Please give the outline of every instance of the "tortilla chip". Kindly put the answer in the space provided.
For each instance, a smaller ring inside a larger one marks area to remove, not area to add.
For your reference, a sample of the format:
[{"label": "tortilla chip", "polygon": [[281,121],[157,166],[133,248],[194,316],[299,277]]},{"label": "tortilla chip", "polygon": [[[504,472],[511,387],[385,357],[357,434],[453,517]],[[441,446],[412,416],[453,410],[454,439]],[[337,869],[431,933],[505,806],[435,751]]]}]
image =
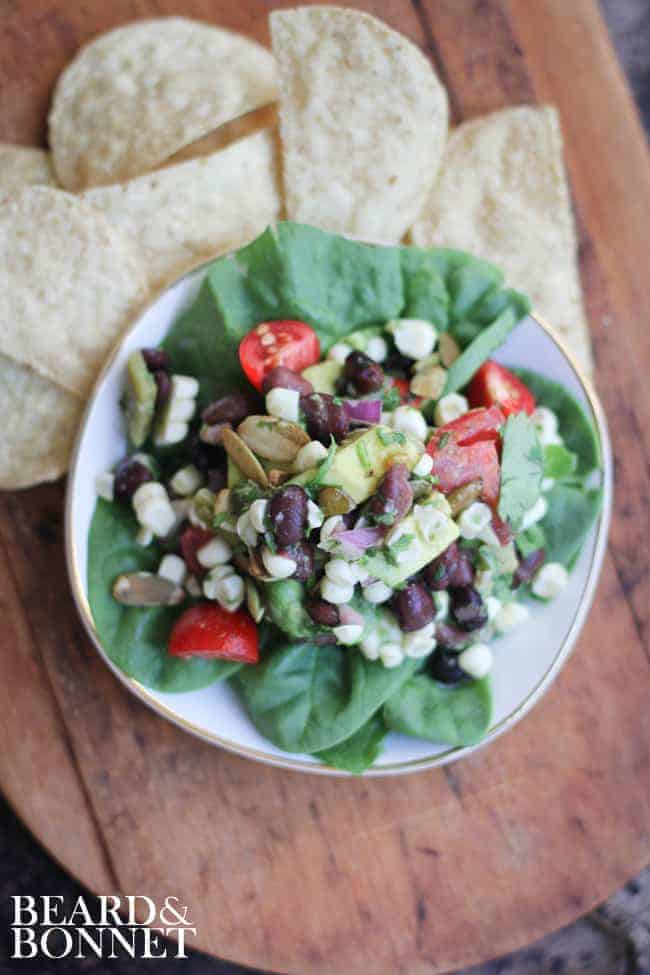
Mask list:
[{"label": "tortilla chip", "polygon": [[461,125],[450,136],[440,175],[422,214],[412,228],[412,241],[419,246],[439,245],[467,250],[503,268],[508,284],[527,293],[534,308],[563,337],[584,369],[591,373],[593,366],[590,338],[583,303],[578,266],[576,236],[569,190],[563,162],[561,133],[557,111],[549,106],[540,108],[522,107],[507,109]]},{"label": "tortilla chip", "polygon": [[56,185],[49,153],[39,148],[18,146],[0,143],[0,200],[30,185]]},{"label": "tortilla chip", "polygon": [[128,240],[91,206],[62,191],[44,187],[31,187],[8,199],[0,207],[0,352],[81,397],[87,394],[104,359],[124,329],[130,322],[147,294],[145,269]]},{"label": "tortilla chip", "polygon": [[158,287],[174,279],[197,263],[235,248],[251,239],[277,219],[280,209],[280,199],[277,187],[275,134],[268,130],[254,134],[214,154],[160,170],[126,183],[87,191],[81,198],[100,209],[112,224],[136,244],[148,268],[151,286]]},{"label": "tortilla chip", "polygon": [[379,242],[397,242],[416,218],[426,199],[441,162],[448,128],[447,95],[426,57],[411,42],[376,19],[359,11],[326,6],[274,11],[270,16],[272,46],[279,65],[281,93],[280,119],[287,218],[333,231]]},{"label": "tortilla chip", "polygon": [[29,369],[0,354],[0,414],[3,431],[0,441],[0,489],[11,490],[25,487],[41,482],[55,480],[65,472],[83,408],[81,400]]},{"label": "tortilla chip", "polygon": [[64,188],[75,190],[122,181],[144,174],[188,144],[224,123],[277,98],[276,69],[271,53],[249,38],[186,18],[170,17],[132,23],[103,34],[82,49],[58,80],[49,119],[50,139],[56,173]]}]

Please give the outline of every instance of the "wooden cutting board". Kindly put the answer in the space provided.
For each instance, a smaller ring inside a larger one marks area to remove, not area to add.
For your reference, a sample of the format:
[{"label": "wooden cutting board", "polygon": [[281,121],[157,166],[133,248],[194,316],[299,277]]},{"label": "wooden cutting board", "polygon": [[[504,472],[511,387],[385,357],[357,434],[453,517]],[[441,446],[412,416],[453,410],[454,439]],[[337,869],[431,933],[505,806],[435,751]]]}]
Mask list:
[{"label": "wooden cutting board", "polygon": [[[190,907],[202,949],[256,967],[301,975],[424,975],[475,963],[529,942],[585,912],[650,860],[650,672],[648,656],[648,500],[650,311],[650,175],[644,137],[593,0],[370,0],[361,4],[407,34],[433,58],[449,89],[456,121],[523,101],[553,101],[560,107],[580,231],[581,261],[598,367],[598,384],[610,421],[616,459],[617,501],[610,546],[595,605],[576,651],[554,688],[522,724],[488,749],[453,767],[403,778],[361,781],[329,780],[258,766],[204,745],[152,714],[122,688],[99,659],[80,628],[67,586],[61,537],[63,485],[48,486],[0,498],[1,546],[0,785],[26,824],[59,861],[93,891],[177,895]],[[132,17],[182,12],[267,39],[267,4],[260,0],[115,0],[98,2],[0,0],[0,139],[41,144],[51,84],[82,41]]]}]

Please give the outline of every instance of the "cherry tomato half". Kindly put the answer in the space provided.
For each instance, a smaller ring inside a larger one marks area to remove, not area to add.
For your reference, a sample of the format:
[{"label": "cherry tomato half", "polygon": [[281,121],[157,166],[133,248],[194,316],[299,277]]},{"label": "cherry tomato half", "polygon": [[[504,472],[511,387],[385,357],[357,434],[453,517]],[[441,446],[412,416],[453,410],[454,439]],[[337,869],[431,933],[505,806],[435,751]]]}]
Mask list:
[{"label": "cherry tomato half", "polygon": [[195,575],[203,575],[207,570],[198,562],[197,555],[198,550],[208,543],[214,536],[212,532],[199,526],[190,525],[185,528],[180,537],[181,552],[184,560],[190,572]]},{"label": "cherry tomato half", "polygon": [[223,659],[255,665],[259,659],[259,643],[256,625],[248,614],[242,611],[230,613],[215,603],[202,603],[185,611],[173,625],[168,644],[168,653],[173,656],[185,658],[196,657],[207,659]]},{"label": "cherry tomato half", "polygon": [[253,386],[259,390],[266,375],[276,366],[284,366],[297,373],[320,360],[320,343],[314,330],[304,322],[292,320],[278,320],[259,324],[246,335],[239,345],[239,356],[243,371]]},{"label": "cherry tomato half", "polygon": [[491,360],[487,360],[480,368],[474,376],[469,386],[468,393],[468,399],[472,407],[488,407],[496,404],[506,417],[515,413],[524,412],[530,415],[535,408],[535,399],[532,393],[522,381],[506,368]]},{"label": "cherry tomato half", "polygon": [[472,409],[460,417],[435,430],[432,439],[437,445],[447,435],[448,439],[461,446],[468,446],[479,441],[496,441],[499,436],[499,432],[505,421],[505,417],[498,405],[487,408]]},{"label": "cherry tomato half", "polygon": [[460,446],[451,439],[439,447],[434,436],[427,447],[427,452],[431,455],[433,462],[432,474],[438,478],[438,486],[444,495],[457,488],[479,479],[482,481],[481,499],[492,507],[496,506],[498,500],[500,483],[500,469],[498,455],[495,443],[491,441],[480,441],[467,446]]}]

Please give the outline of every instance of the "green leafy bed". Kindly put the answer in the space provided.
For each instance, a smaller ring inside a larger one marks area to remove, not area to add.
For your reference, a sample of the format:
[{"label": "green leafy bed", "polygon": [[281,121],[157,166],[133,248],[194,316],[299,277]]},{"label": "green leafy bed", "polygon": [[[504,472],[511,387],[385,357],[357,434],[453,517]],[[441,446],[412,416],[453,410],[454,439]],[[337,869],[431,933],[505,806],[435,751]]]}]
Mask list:
[{"label": "green leafy bed", "polygon": [[[137,609],[123,607],[111,598],[111,584],[119,572],[155,569],[163,553],[157,544],[144,548],[135,544],[136,521],[129,511],[99,499],[90,530],[88,564],[89,599],[99,637],[110,659],[131,677],[158,691],[191,691],[227,678],[232,679],[255,726],[278,747],[290,752],[311,753],[330,764],[359,774],[375,761],[387,731],[392,730],[456,746],[478,742],[491,724],[490,681],[474,681],[453,689],[440,686],[420,671],[421,662],[409,660],[391,671],[350,649],[312,644],[312,624],[295,596],[276,585],[271,619],[291,619],[293,638],[269,622],[262,624],[263,660],[257,667],[242,667],[228,662],[172,659],[166,655],[167,634],[180,609]],[[239,341],[257,322],[290,317],[310,322],[320,337],[323,351],[350,332],[398,317],[424,317],[454,336],[464,351],[448,374],[447,392],[462,388],[483,360],[499,347],[530,306],[521,294],[503,287],[502,272],[485,262],[453,250],[369,246],[303,226],[284,222],[235,254],[214,261],[192,306],[180,316],[165,341],[174,370],[199,377],[202,402],[244,383],[237,355]],[[558,413],[562,433],[573,460],[558,456],[548,459],[566,473],[549,494],[549,511],[542,524],[549,557],[571,565],[601,503],[599,493],[583,489],[584,477],[599,464],[597,440],[581,408],[562,387],[530,372],[520,372],[538,398]],[[515,487],[509,502],[521,509],[524,502]],[[283,609],[287,604],[293,608],[289,618]]]}]

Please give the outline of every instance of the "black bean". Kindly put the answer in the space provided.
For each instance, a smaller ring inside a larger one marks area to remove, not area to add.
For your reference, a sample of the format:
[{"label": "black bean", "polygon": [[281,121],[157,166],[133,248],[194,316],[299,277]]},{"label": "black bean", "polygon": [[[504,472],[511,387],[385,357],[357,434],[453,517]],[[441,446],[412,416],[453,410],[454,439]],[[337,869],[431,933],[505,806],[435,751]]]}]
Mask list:
[{"label": "black bean", "polygon": [[469,640],[467,632],[450,623],[439,621],[436,625],[435,635],[438,646],[444,649],[451,649],[458,650],[465,646]]},{"label": "black bean", "polygon": [[518,566],[514,574],[511,588],[516,589],[521,585],[530,582],[537,571],[544,564],[546,557],[545,549],[541,548],[532,552],[524,558],[520,559]]},{"label": "black bean", "polygon": [[160,369],[153,372],[153,376],[157,389],[155,406],[158,410],[168,401],[171,393],[171,378],[169,374],[166,370]]},{"label": "black bean", "polygon": [[461,588],[450,588],[451,606],[451,613],[457,624],[462,628],[469,631],[479,629],[487,623],[487,611],[479,592],[473,586],[466,586]]},{"label": "black bean", "polygon": [[389,468],[376,493],[371,499],[368,506],[368,511],[373,520],[379,524],[394,525],[407,514],[411,506],[413,496],[411,487],[409,483],[409,469],[403,464],[394,464]]},{"label": "black bean", "polygon": [[202,441],[196,433],[190,441],[190,455],[192,463],[205,475],[211,469],[222,467],[226,464],[226,457],[225,452],[221,446],[208,444]]},{"label": "black bean", "polygon": [[339,610],[337,606],[317,597],[314,597],[307,602],[307,611],[312,620],[320,625],[334,627],[339,625],[340,619]]},{"label": "black bean", "polygon": [[335,398],[329,394],[312,393],[306,396],[301,396],[300,405],[305,417],[308,432],[311,438],[319,441],[325,445],[329,445],[332,436],[339,443],[346,437],[349,431],[349,421],[342,404],[335,402]]},{"label": "black bean", "polygon": [[436,591],[444,590],[451,586],[460,587],[471,585],[474,579],[474,570],[470,553],[459,546],[457,542],[453,542],[444,552],[425,567],[424,576],[429,587]]},{"label": "black bean", "polygon": [[153,480],[153,476],[148,466],[127,456],[118,465],[115,472],[114,489],[114,498],[121,502],[130,502],[137,489],[143,484]]},{"label": "black bean", "polygon": [[384,372],[381,366],[364,353],[359,351],[353,351],[347,356],[344,365],[343,377],[347,387],[354,394],[364,395],[378,391],[382,387],[384,380]]},{"label": "black bean", "polygon": [[223,467],[208,468],[207,475],[207,487],[215,494],[225,488],[227,484],[227,470]]},{"label": "black bean", "polygon": [[405,633],[420,629],[432,621],[435,615],[435,609],[431,595],[424,586],[418,583],[412,582],[396,593],[392,600],[392,607],[398,618],[400,627]]},{"label": "black bean", "polygon": [[148,370],[153,373],[159,370],[169,372],[171,365],[168,353],[162,349],[153,347],[151,348],[143,348],[141,352]]},{"label": "black bean", "polygon": [[442,683],[451,685],[460,683],[461,681],[466,680],[468,676],[458,664],[457,655],[438,647],[431,657],[428,663],[428,668],[429,672],[434,679]]},{"label": "black bean", "polygon": [[306,581],[311,577],[314,571],[315,553],[314,546],[305,541],[290,545],[279,553],[285,555],[296,561],[297,567],[292,577],[300,581]]},{"label": "black bean", "polygon": [[218,399],[209,404],[202,412],[202,418],[204,423],[210,426],[226,422],[236,426],[247,416],[254,412],[256,405],[253,397],[243,392],[234,392]]},{"label": "black bean", "polygon": [[401,378],[410,378],[413,364],[413,361],[398,352],[393,352],[388,355],[383,364],[384,371],[393,376],[397,376]]},{"label": "black bean", "polygon": [[307,520],[308,497],[303,488],[297,485],[288,485],[275,492],[269,504],[269,516],[275,538],[279,546],[283,548],[300,542],[303,538]]},{"label": "black bean", "polygon": [[262,384],[262,391],[265,395],[272,389],[277,387],[297,391],[302,395],[308,395],[313,393],[313,385],[306,379],[299,374],[284,366],[276,366],[265,377]]}]

